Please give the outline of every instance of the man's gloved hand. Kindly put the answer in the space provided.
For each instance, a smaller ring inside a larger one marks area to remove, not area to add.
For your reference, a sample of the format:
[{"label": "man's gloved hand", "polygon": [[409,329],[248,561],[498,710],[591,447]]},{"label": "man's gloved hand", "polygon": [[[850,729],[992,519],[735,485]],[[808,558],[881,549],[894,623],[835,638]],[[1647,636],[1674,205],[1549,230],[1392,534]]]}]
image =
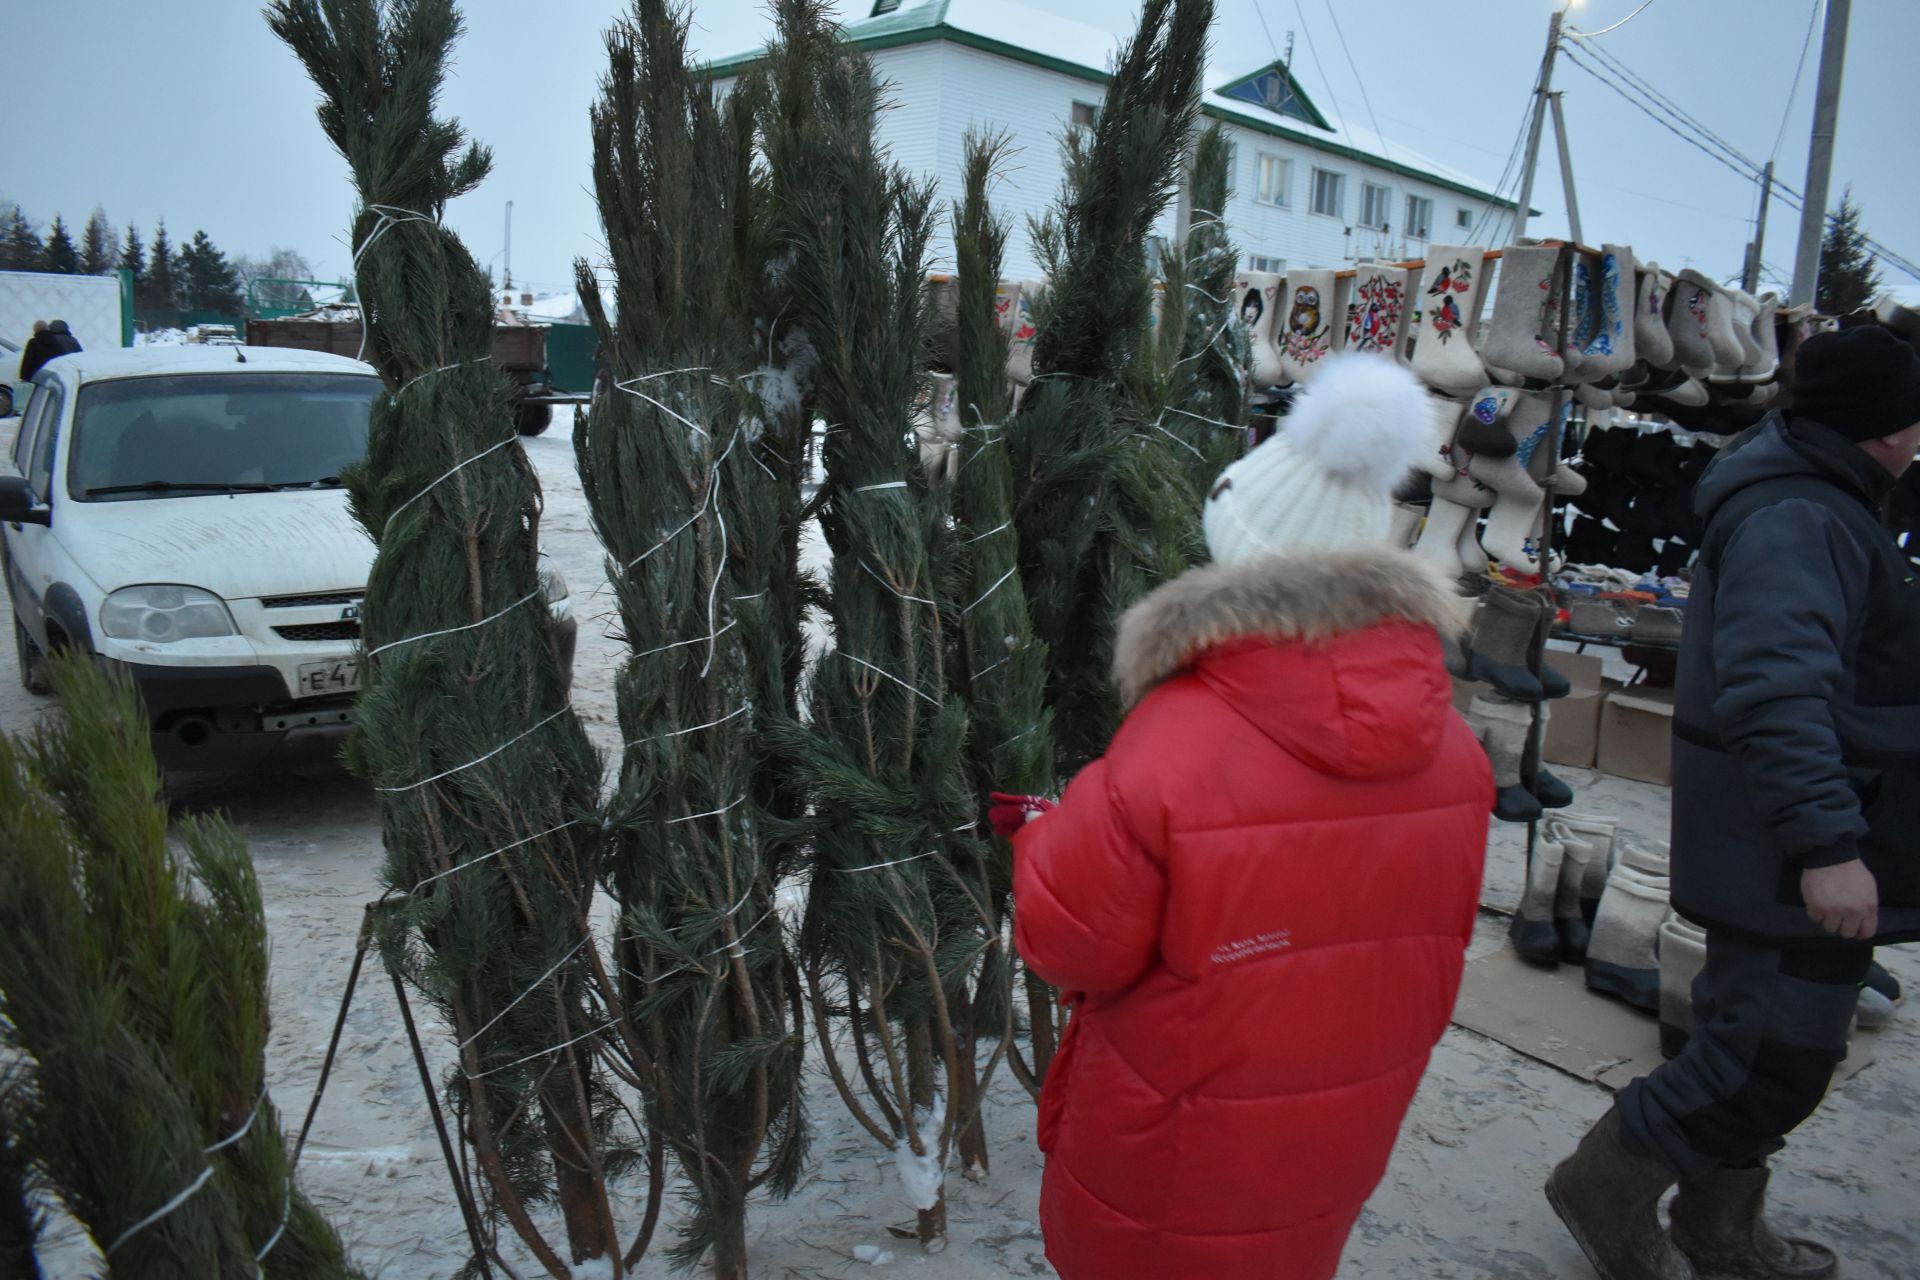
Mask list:
[{"label": "man's gloved hand", "polygon": [[1801,874],[1801,888],[1809,916],[1829,933],[1851,940],[1871,939],[1878,931],[1877,917],[1879,900],[1877,880],[1860,859],[1855,859],[1833,866],[1806,869]]},{"label": "man's gloved hand", "polygon": [[1028,822],[1058,808],[1057,804],[1043,797],[1032,795],[1020,795],[995,792],[990,794],[989,820],[995,831],[1003,838],[1010,839]]}]

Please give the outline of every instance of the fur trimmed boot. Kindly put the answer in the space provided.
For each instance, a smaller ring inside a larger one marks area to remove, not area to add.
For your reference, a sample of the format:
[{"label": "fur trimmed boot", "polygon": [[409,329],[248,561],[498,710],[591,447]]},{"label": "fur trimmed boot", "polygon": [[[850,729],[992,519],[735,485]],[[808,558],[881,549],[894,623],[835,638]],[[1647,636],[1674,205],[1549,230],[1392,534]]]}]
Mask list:
[{"label": "fur trimmed boot", "polygon": [[1752,1168],[1722,1168],[1699,1178],[1683,1180],[1671,1207],[1672,1243],[1691,1261],[1698,1275],[1706,1280],[1823,1280],[1838,1275],[1838,1261],[1833,1251],[1811,1240],[1780,1237],[1765,1220],[1764,1207],[1771,1170],[1764,1165]]},{"label": "fur trimmed boot", "polygon": [[1311,376],[1320,361],[1334,350],[1336,326],[1345,318],[1335,315],[1336,272],[1329,270],[1291,272],[1284,280],[1281,297],[1285,300],[1275,326],[1275,341],[1279,349],[1281,369],[1289,382],[1304,382]]},{"label": "fur trimmed boot", "polygon": [[1428,385],[1449,395],[1469,396],[1485,384],[1489,375],[1473,344],[1485,295],[1485,250],[1476,246],[1431,245],[1426,256],[1426,270],[1415,299],[1420,309],[1411,358],[1412,367]]},{"label": "fur trimmed boot", "polygon": [[1658,1208],[1662,1196],[1678,1179],[1663,1163],[1632,1152],[1623,1142],[1623,1126],[1616,1106],[1584,1136],[1575,1152],[1552,1171],[1545,1188],[1547,1198],[1602,1280],[1696,1280],[1697,1272],[1661,1225]]},{"label": "fur trimmed boot", "polygon": [[1656,947],[1660,928],[1669,912],[1669,881],[1638,871],[1623,861],[1610,875],[1593,923],[1587,952],[1586,985],[1593,990],[1611,994],[1636,1007],[1657,1013],[1660,1001],[1660,973]]},{"label": "fur trimmed boot", "polygon": [[1560,309],[1564,302],[1558,293],[1562,248],[1515,244],[1503,250],[1493,314],[1481,331],[1480,354],[1487,364],[1523,377],[1549,382],[1559,381],[1566,371],[1565,361],[1557,343]]},{"label": "fur trimmed boot", "polygon": [[1695,1027],[1692,1000],[1693,982],[1706,965],[1706,933],[1677,915],[1671,915],[1660,927],[1658,950],[1660,973],[1659,1032],[1662,1055],[1669,1059],[1678,1056],[1691,1036]]}]

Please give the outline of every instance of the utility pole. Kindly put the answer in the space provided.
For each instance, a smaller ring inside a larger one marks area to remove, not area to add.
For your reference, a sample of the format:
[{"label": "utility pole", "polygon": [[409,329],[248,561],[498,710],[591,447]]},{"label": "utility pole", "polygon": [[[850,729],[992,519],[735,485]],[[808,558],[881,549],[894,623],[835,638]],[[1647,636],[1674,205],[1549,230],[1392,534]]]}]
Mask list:
[{"label": "utility pole", "polygon": [[1764,168],[1762,178],[1762,189],[1754,239],[1750,246],[1742,284],[1743,291],[1749,294],[1755,293],[1760,282],[1767,220],[1773,183],[1774,162],[1769,159]]},{"label": "utility pole", "polygon": [[513,201],[509,200],[505,202],[505,235],[503,277],[503,288],[510,291],[512,287],[511,272],[511,230]]},{"label": "utility pole", "polygon": [[1790,302],[1792,306],[1812,305],[1817,293],[1819,262],[1827,214],[1833,149],[1844,64],[1851,0],[1828,0],[1800,230]]},{"label": "utility pole", "polygon": [[1571,166],[1570,147],[1563,110],[1563,92],[1553,92],[1550,96],[1554,126],[1572,239],[1577,243],[1584,243],[1573,172]]},{"label": "utility pole", "polygon": [[1542,139],[1555,59],[1557,55],[1565,12],[1564,8],[1551,15],[1547,46],[1541,70],[1534,109],[1526,146],[1521,185],[1511,238],[1517,240],[1526,233],[1535,171]]}]

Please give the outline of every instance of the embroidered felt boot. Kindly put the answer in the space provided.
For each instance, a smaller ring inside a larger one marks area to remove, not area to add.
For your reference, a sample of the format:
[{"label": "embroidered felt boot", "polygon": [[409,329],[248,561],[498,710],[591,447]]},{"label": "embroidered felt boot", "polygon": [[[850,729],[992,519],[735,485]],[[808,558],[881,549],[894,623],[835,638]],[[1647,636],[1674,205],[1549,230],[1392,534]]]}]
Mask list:
[{"label": "embroidered felt boot", "polygon": [[1550,382],[1559,381],[1565,372],[1565,362],[1557,343],[1561,300],[1558,281],[1562,248],[1512,244],[1503,250],[1492,316],[1481,328],[1479,352],[1486,364],[1527,378]]},{"label": "embroidered felt boot", "polygon": [[1776,318],[1782,302],[1776,293],[1768,292],[1758,297],[1749,335],[1754,347],[1759,353],[1758,360],[1740,370],[1743,381],[1762,384],[1772,383],[1779,373],[1779,356],[1776,329]]},{"label": "embroidered felt boot", "polygon": [[1679,1054],[1694,1031],[1692,992],[1694,980],[1706,965],[1706,936],[1703,930],[1676,915],[1671,915],[1661,926],[1658,944],[1660,975],[1659,1030],[1662,1055],[1670,1059]]},{"label": "embroidered felt boot", "polygon": [[[1521,823],[1538,819],[1543,812],[1539,802],[1522,784],[1522,766],[1528,738],[1532,725],[1532,713],[1527,706],[1502,698],[1478,697],[1470,703],[1467,719],[1478,730],[1492,768],[1496,789],[1493,815],[1503,821]],[[1545,904],[1541,918],[1548,936],[1552,935],[1551,911],[1552,881],[1547,883]]]},{"label": "embroidered felt boot", "polygon": [[1661,1225],[1658,1208],[1662,1195],[1677,1182],[1674,1174],[1658,1161],[1638,1154],[1626,1147],[1618,1107],[1611,1109],[1581,1140],[1575,1152],[1553,1170],[1545,1187],[1547,1198],[1602,1280],[1696,1280],[1697,1273]]},{"label": "embroidered felt boot", "polygon": [[1303,382],[1310,378],[1319,362],[1334,350],[1335,331],[1343,319],[1334,311],[1336,272],[1329,270],[1291,272],[1285,279],[1281,295],[1285,300],[1276,327],[1281,369],[1289,382]]},{"label": "embroidered felt boot", "polygon": [[996,297],[996,312],[1001,326],[1009,335],[1008,373],[1010,381],[1019,388],[1029,385],[1033,378],[1033,354],[1038,332],[1032,318],[1032,306],[1035,294],[1043,287],[1039,282],[1001,282]]},{"label": "embroidered felt boot", "polygon": [[1577,375],[1585,381],[1597,382],[1618,376],[1633,366],[1637,358],[1634,325],[1635,260],[1631,248],[1606,244],[1597,258],[1587,260],[1593,274],[1590,286],[1589,335],[1580,348]]},{"label": "embroidered felt boot", "polygon": [[1670,368],[1674,361],[1673,341],[1666,324],[1665,307],[1668,277],[1653,263],[1645,263],[1638,273],[1637,305],[1633,322],[1636,356],[1654,368]]},{"label": "embroidered felt boot", "polygon": [[1412,316],[1411,292],[1413,276],[1408,268],[1364,265],[1358,267],[1344,294],[1344,314],[1345,332],[1341,350],[1384,354],[1404,364]]},{"label": "embroidered felt boot", "polygon": [[1522,896],[1510,924],[1509,935],[1515,951],[1525,960],[1549,967],[1555,967],[1563,956],[1554,916],[1557,887],[1563,874],[1564,847],[1554,838],[1553,824],[1549,823],[1538,831]]},{"label": "embroidered felt boot", "polygon": [[957,378],[954,374],[936,373],[929,375],[928,400],[924,411],[915,415],[915,431],[920,461],[930,480],[958,481],[961,447],[964,434],[957,406]]},{"label": "embroidered felt boot", "polygon": [[1473,246],[1429,245],[1425,273],[1415,300],[1421,315],[1415,328],[1411,364],[1417,374],[1430,386],[1449,395],[1468,396],[1484,386],[1489,376],[1472,340],[1479,323],[1484,296],[1484,249]]},{"label": "embroidered felt boot", "polygon": [[1674,345],[1676,362],[1692,379],[1705,378],[1715,365],[1714,351],[1709,339],[1708,301],[1713,285],[1697,272],[1685,271],[1675,278],[1668,295],[1667,326]]},{"label": "embroidered felt boot", "polygon": [[1280,276],[1272,273],[1249,273],[1236,284],[1234,304],[1237,321],[1245,327],[1250,349],[1252,379],[1256,390],[1284,384],[1286,380],[1275,338],[1283,280]]},{"label": "embroidered felt boot", "polygon": [[1716,382],[1739,381],[1739,371],[1747,361],[1747,348],[1741,343],[1734,296],[1727,290],[1714,284],[1707,295],[1708,317],[1708,339],[1715,358],[1715,364],[1709,380]]},{"label": "embroidered felt boot", "polygon": [[1766,1221],[1763,1210],[1771,1171],[1763,1165],[1752,1168],[1722,1168],[1699,1178],[1682,1180],[1671,1208],[1673,1244],[1688,1257],[1702,1280],[1822,1280],[1839,1275],[1835,1253],[1821,1244],[1801,1238],[1781,1238]]}]

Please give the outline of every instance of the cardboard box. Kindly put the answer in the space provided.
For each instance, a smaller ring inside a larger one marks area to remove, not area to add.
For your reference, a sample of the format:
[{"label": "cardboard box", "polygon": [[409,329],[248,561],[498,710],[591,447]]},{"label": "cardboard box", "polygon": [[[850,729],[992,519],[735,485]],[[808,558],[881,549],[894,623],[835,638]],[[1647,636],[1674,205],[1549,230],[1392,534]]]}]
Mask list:
[{"label": "cardboard box", "polygon": [[1636,685],[1610,692],[1602,705],[1597,758],[1598,770],[1612,775],[1661,785],[1672,785],[1672,752],[1673,690]]},{"label": "cardboard box", "polygon": [[1552,651],[1547,656],[1548,664],[1566,678],[1573,687],[1570,696],[1547,703],[1549,715],[1542,743],[1542,755],[1547,763],[1591,770],[1597,758],[1601,711],[1606,692],[1603,681],[1603,662],[1600,656]]}]

